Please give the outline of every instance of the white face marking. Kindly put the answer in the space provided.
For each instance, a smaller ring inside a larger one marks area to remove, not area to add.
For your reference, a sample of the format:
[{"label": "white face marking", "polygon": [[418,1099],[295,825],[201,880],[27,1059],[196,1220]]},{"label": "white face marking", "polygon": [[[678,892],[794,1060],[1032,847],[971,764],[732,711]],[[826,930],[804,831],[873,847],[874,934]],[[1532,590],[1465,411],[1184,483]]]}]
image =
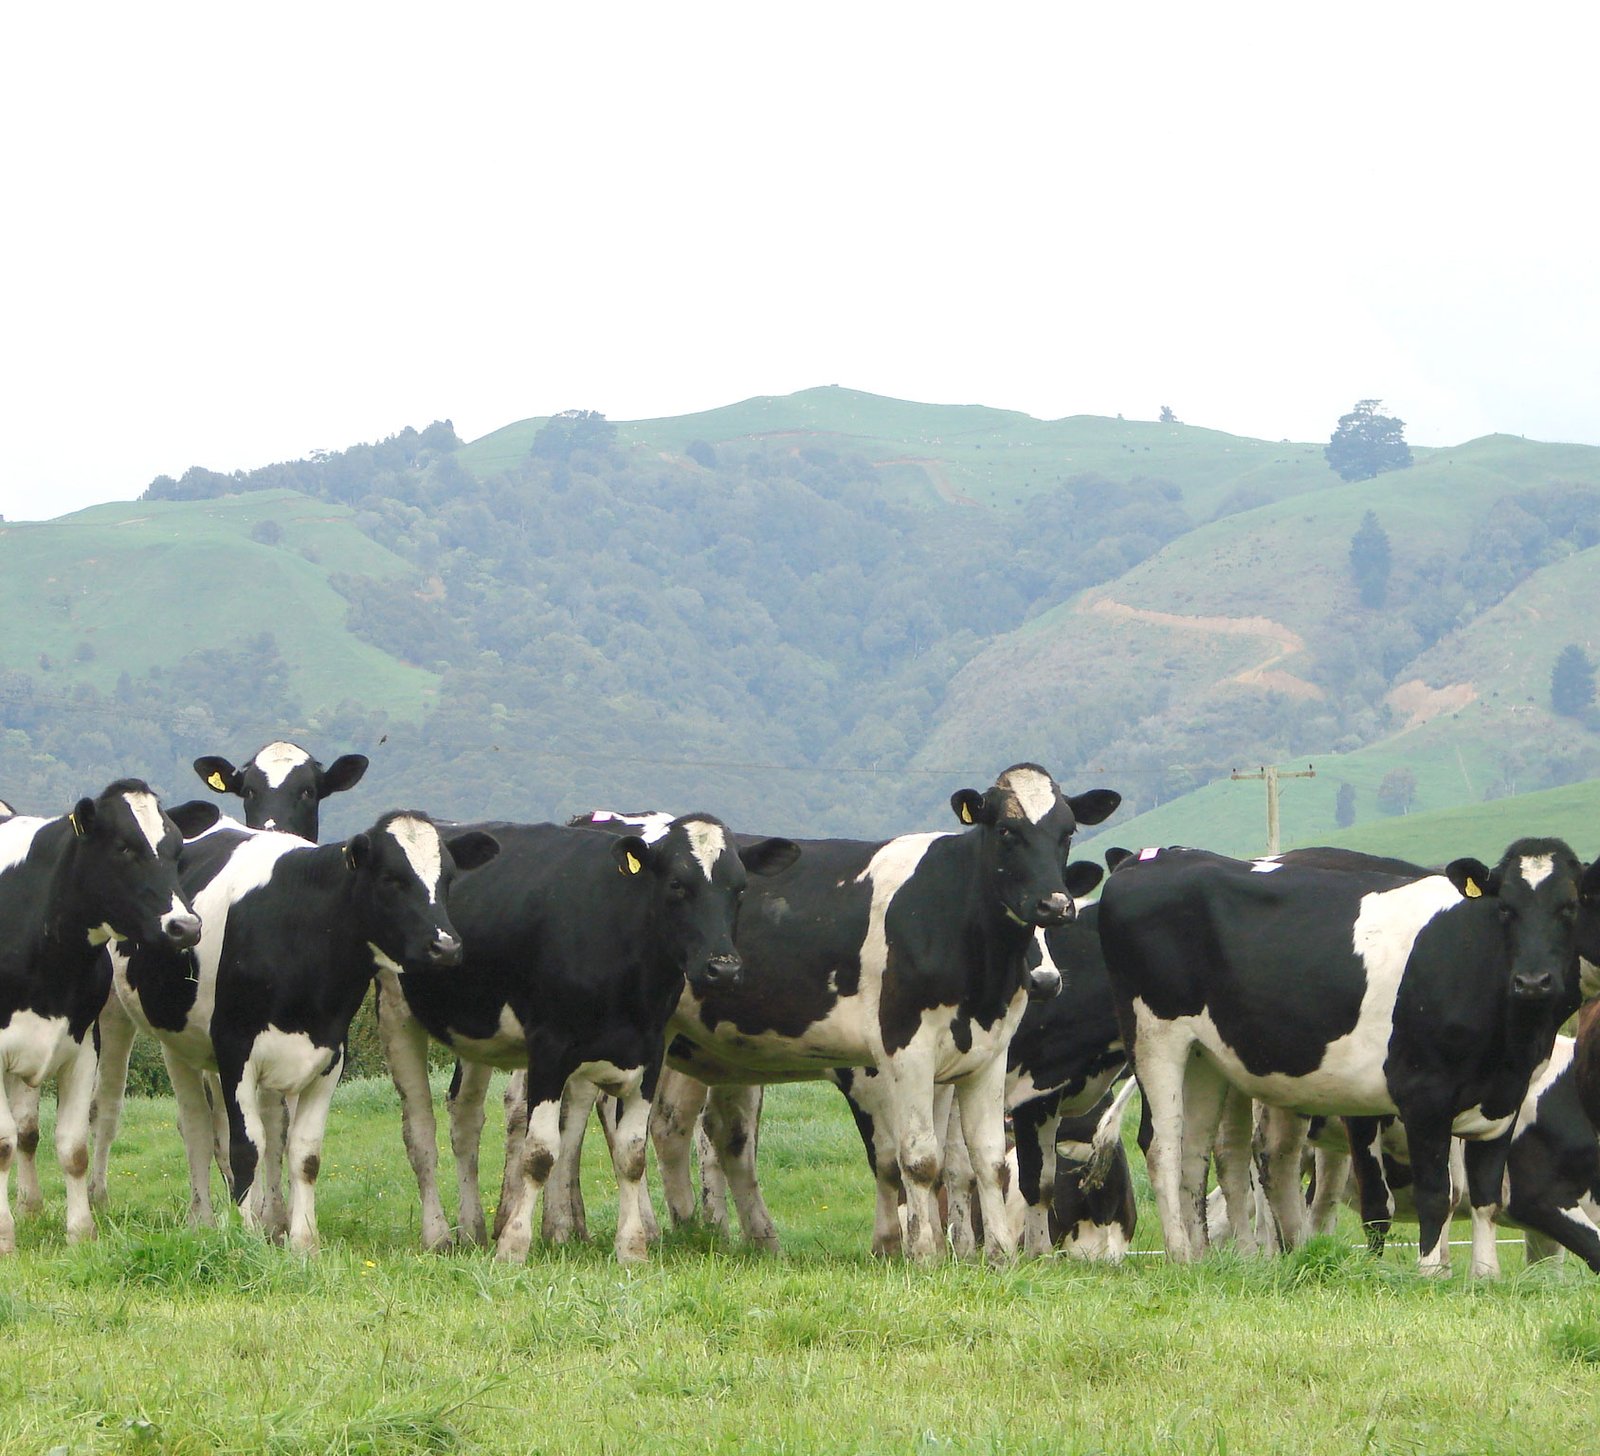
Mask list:
[{"label": "white face marking", "polygon": [[648,844],[654,844],[666,834],[675,816],[664,812],[654,812],[635,814],[626,814],[603,810],[591,812],[590,819],[595,824],[612,823],[624,825],[637,834]]},{"label": "white face marking", "polygon": [[704,872],[708,881],[712,879],[715,863],[727,846],[722,826],[696,820],[685,825],[693,856]]},{"label": "white face marking", "polygon": [[290,743],[278,741],[264,747],[255,755],[254,764],[264,775],[269,787],[278,788],[293,769],[310,761],[310,755],[304,750]]},{"label": "white face marking", "polygon": [[153,853],[159,853],[159,845],[165,831],[159,803],[155,795],[146,792],[130,791],[123,796],[141,830],[144,834]]},{"label": "white face marking", "polygon": [[400,845],[416,875],[426,889],[429,904],[436,903],[442,868],[442,846],[436,829],[430,823],[407,816],[393,820],[386,829]]},{"label": "white face marking", "polygon": [[1521,859],[1520,865],[1522,876],[1530,888],[1535,889],[1554,872],[1553,855],[1546,854],[1538,856],[1526,856]]},{"label": "white face marking", "polygon": [[1036,770],[1025,769],[1012,771],[1003,775],[997,787],[1010,790],[1029,823],[1037,823],[1050,812],[1056,802],[1057,794],[1055,786],[1048,775]]}]

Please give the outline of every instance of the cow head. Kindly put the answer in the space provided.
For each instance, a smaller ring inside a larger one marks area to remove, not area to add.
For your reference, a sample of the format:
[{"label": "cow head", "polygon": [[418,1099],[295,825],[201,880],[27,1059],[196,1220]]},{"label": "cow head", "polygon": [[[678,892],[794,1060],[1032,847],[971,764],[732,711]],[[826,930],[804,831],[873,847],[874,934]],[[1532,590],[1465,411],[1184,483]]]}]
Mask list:
[{"label": "cow head", "polygon": [[220,815],[214,804],[193,802],[165,812],[156,795],[144,781],[129,779],[110,784],[98,797],[80,799],[67,818],[73,835],[73,868],[82,901],[72,911],[74,921],[88,924],[90,941],[120,940],[187,950],[198,942],[202,924],[178,885],[178,854],[184,838],[209,828]]},{"label": "cow head", "polygon": [[670,963],[682,970],[691,990],[699,994],[714,986],[734,984],[743,970],[734,940],[738,912],[749,874],[772,875],[790,866],[799,856],[799,847],[787,839],[771,838],[739,847],[725,825],[711,815],[695,814],[673,819],[665,832],[648,843],[641,835],[625,835],[614,840],[613,851],[619,870],[637,883],[639,894],[649,896],[657,941]]},{"label": "cow head", "polygon": [[462,944],[448,914],[448,892],[456,875],[482,866],[499,854],[499,841],[483,831],[468,831],[446,839],[426,815],[409,810],[386,814],[374,827],[344,842],[343,857],[347,872],[354,876],[353,899],[366,939],[381,960],[403,971],[453,968],[462,962]]},{"label": "cow head", "polygon": [[346,754],[325,768],[302,748],[285,741],[274,741],[257,752],[252,759],[237,768],[221,756],[203,756],[192,764],[199,777],[216,792],[233,794],[242,798],[246,825],[258,829],[277,829],[315,842],[318,836],[320,803],[326,796],[354,787],[361,779],[370,761],[362,754]]},{"label": "cow head", "polygon": [[980,836],[985,871],[1006,917],[1021,927],[1047,927],[1068,923],[1076,912],[1064,874],[1072,835],[1079,824],[1098,824],[1120,805],[1120,795],[1107,789],[1095,790],[1073,797],[1064,796],[1050,775],[1035,764],[1019,764],[1004,771],[989,791],[959,790],[950,800],[958,818]]},{"label": "cow head", "polygon": [[[1061,993],[1065,979],[1059,965],[1053,958],[1043,929],[1035,929],[1025,959],[1024,986],[1031,1000],[1049,1000]],[[1091,862],[1075,862],[1068,865],[1064,878],[1068,893],[1075,902],[1093,891],[1104,877],[1100,866]]]},{"label": "cow head", "polygon": [[1505,944],[1510,971],[1509,994],[1516,1003],[1566,1005],[1562,1017],[1575,1010],[1580,998],[1578,960],[1584,937],[1596,938],[1595,910],[1583,911],[1583,903],[1600,897],[1600,865],[1586,869],[1563,840],[1523,839],[1512,844],[1492,870],[1473,858],[1457,859],[1445,867],[1445,874],[1463,897],[1492,904]]}]

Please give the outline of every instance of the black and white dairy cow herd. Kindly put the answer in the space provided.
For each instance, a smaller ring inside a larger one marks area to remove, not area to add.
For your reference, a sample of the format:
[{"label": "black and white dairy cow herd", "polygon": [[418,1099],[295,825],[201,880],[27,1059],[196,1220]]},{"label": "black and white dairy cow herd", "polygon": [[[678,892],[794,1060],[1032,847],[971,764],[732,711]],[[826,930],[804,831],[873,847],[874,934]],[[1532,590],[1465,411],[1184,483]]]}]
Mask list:
[{"label": "black and white dairy cow herd", "polygon": [[[55,820],[0,814],[0,1253],[15,1247],[8,1169],[19,1153],[22,1208],[36,1206],[37,1088],[54,1077],[69,1240],[91,1236],[135,1030],[159,1039],[177,1098],[195,1221],[211,1222],[210,1165],[215,1155],[247,1221],[312,1250],[323,1133],[355,1010],[376,981],[382,1041],[401,1100],[404,1144],[419,1186],[424,1245],[488,1241],[476,1170],[489,1075],[514,1070],[520,1093],[494,1241],[501,1259],[528,1256],[541,1195],[546,1239],[583,1231],[576,1165],[590,1108],[603,1105],[618,1190],[617,1257],[643,1259],[656,1228],[644,1172],[652,1132],[674,1219],[694,1216],[689,1164],[697,1124],[752,1243],[778,1246],[755,1173],[762,1086],[827,1078],[850,1099],[878,1192],[873,1251],[922,1258],[981,1244],[992,1260],[1065,1246],[1117,1258],[1131,1233],[1132,1193],[1118,1127],[1135,1074],[1149,1121],[1149,1172],[1169,1258],[1205,1251],[1207,1173],[1225,1104],[1283,1130],[1258,1169],[1279,1244],[1294,1245],[1306,1229],[1299,1118],[1343,1119],[1368,1232],[1378,1241],[1393,1215],[1394,1160],[1377,1156],[1389,1123],[1403,1130],[1426,1272],[1447,1268],[1452,1139],[1465,1139],[1476,1273],[1493,1273],[1492,1220],[1513,1220],[1600,1270],[1600,1069],[1599,1027],[1575,1043],[1557,1033],[1582,1000],[1581,967],[1600,960],[1600,875],[1557,840],[1518,840],[1493,867],[1463,858],[1440,871],[1328,849],[1242,862],[1196,849],[1114,852],[1099,904],[1078,908],[1103,871],[1069,856],[1076,829],[1105,821],[1120,801],[1109,789],[1071,795],[1031,762],[951,797],[958,828],[871,842],[741,835],[712,815],[593,813],[569,824],[441,824],[418,810],[387,813],[350,839],[318,845],[320,802],[360,780],[367,760],[349,754],[325,768],[294,744],[272,743],[241,767],[215,756],[194,765],[211,790],[240,797],[246,823],[222,819],[209,801],[165,809],[146,783],[123,779]],[[458,1187],[455,1229],[440,1199],[428,1044],[459,1058],[449,1103]],[[1222,1141],[1218,1174],[1232,1190],[1241,1176]]]}]

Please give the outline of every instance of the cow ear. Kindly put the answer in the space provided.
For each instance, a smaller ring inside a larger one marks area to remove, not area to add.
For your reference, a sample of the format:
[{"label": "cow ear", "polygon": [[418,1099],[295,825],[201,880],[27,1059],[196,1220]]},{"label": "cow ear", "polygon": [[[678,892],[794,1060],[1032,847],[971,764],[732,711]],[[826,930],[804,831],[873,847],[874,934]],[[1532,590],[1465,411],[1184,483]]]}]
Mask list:
[{"label": "cow ear", "polygon": [[1107,849],[1104,853],[1104,857],[1108,872],[1115,872],[1120,865],[1133,856],[1133,852],[1123,847],[1114,846]]},{"label": "cow ear", "polygon": [[168,815],[185,839],[190,839],[211,828],[221,816],[220,808],[214,802],[194,800],[175,806],[167,810]]},{"label": "cow ear", "polygon": [[1122,800],[1120,793],[1107,789],[1096,789],[1077,796],[1068,796],[1067,801],[1079,825],[1091,826],[1101,823],[1119,808]]},{"label": "cow ear", "polygon": [[331,794],[353,788],[362,778],[369,764],[369,758],[360,754],[346,754],[335,760],[322,774],[319,798],[324,798]]},{"label": "cow ear", "polygon": [[738,855],[746,870],[750,873],[762,876],[774,875],[790,867],[800,856],[800,847],[790,840],[782,838],[768,838],[756,844],[738,848]]},{"label": "cow ear", "polygon": [[1584,870],[1579,882],[1579,900],[1585,904],[1593,904],[1600,899],[1600,860],[1596,860]]},{"label": "cow ear", "polygon": [[968,825],[992,823],[993,817],[985,795],[973,789],[962,789],[953,794],[950,801],[952,808],[962,823]]},{"label": "cow ear", "polygon": [[357,834],[347,841],[344,848],[344,856],[347,866],[353,870],[359,870],[370,861],[372,854],[372,844],[368,835],[363,832]]},{"label": "cow ear", "polygon": [[1063,877],[1066,890],[1075,899],[1083,897],[1093,892],[1099,885],[1104,875],[1101,865],[1093,861],[1079,861],[1068,864]]},{"label": "cow ear", "polygon": [[96,814],[96,805],[93,799],[85,797],[80,799],[68,816],[75,834],[80,838],[87,837],[95,822]]},{"label": "cow ear", "polygon": [[648,863],[651,852],[644,839],[636,835],[629,835],[613,840],[613,853],[621,873],[631,876],[640,874]]},{"label": "cow ear", "polygon": [[1496,895],[1499,887],[1498,876],[1492,872],[1479,860],[1467,856],[1450,862],[1444,869],[1445,875],[1460,893],[1469,899]]},{"label": "cow ear", "polygon": [[242,788],[240,772],[225,758],[218,756],[204,756],[193,760],[193,767],[198,776],[213,790],[220,793],[241,794]]},{"label": "cow ear", "polygon": [[470,831],[446,841],[446,845],[458,870],[469,871],[479,868],[493,860],[500,851],[499,841],[489,834],[481,831]]}]

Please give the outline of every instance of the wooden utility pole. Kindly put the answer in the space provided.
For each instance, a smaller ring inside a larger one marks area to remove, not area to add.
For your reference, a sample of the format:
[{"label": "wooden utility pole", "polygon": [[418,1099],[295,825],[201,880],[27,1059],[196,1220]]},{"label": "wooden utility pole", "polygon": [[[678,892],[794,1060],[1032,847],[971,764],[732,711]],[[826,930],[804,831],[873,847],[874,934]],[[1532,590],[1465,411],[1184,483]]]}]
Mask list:
[{"label": "wooden utility pole", "polygon": [[1305,771],[1281,771],[1275,766],[1263,766],[1257,772],[1245,773],[1234,770],[1229,777],[1234,780],[1265,780],[1267,797],[1268,839],[1267,852],[1269,856],[1278,854],[1280,846],[1279,794],[1279,778],[1312,778],[1316,776],[1314,766],[1309,765]]}]

